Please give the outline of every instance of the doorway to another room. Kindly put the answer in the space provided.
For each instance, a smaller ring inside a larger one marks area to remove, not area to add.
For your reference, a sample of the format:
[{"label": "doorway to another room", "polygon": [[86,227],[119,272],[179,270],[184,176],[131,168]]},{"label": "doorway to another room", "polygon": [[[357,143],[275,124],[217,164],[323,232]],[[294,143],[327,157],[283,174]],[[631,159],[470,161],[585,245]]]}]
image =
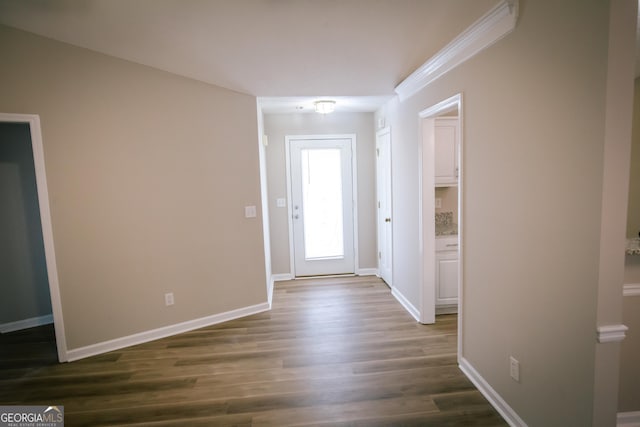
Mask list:
[{"label": "doorway to another room", "polygon": [[[463,295],[462,276],[462,184],[462,95],[456,95],[420,112],[422,137],[421,174],[421,224],[422,250],[421,323],[436,323],[436,314],[458,313],[459,328],[462,322],[461,303]],[[460,355],[461,333],[459,329],[458,340]]]},{"label": "doorway to another room", "polygon": [[[0,246],[1,259],[0,278],[1,307],[0,327],[3,345],[11,352],[28,356],[23,351],[38,350],[30,356],[34,359],[48,360],[57,353],[57,361],[66,362],[66,351],[52,233],[42,143],[38,115],[0,114],[0,204],[0,233],[3,237]],[[43,345],[50,345],[50,348],[40,349]]]}]

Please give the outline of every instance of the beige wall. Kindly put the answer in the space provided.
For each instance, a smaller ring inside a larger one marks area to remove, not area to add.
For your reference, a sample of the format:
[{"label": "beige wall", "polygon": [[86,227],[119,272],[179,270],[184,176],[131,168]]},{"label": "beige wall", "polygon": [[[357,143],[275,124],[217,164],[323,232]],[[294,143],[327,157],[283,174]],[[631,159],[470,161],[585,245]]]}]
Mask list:
[{"label": "beige wall", "polygon": [[[463,356],[530,426],[591,426],[594,395],[595,339],[603,162],[608,25],[608,2],[521,1],[520,19],[513,33],[404,102],[394,101],[378,112],[391,125],[393,145],[394,237],[394,286],[419,307],[419,263],[417,258],[419,111],[457,93],[463,93],[464,129],[463,260]],[[509,355],[521,361],[521,383],[515,383],[509,376]],[[549,200],[550,189],[572,197]]]},{"label": "beige wall", "polygon": [[359,269],[376,268],[376,244],[375,173],[375,130],[372,113],[334,113],[329,115],[309,114],[265,114],[264,119],[265,134],[268,136],[267,163],[271,246],[272,268],[274,274],[291,274],[290,263],[287,208],[276,207],[276,199],[281,198],[288,199],[286,182],[285,135],[356,134],[357,146],[358,216]]},{"label": "beige wall", "polygon": [[0,237],[0,304],[0,325],[52,314],[47,275],[35,177],[34,165],[29,125],[14,123],[0,123]]},{"label": "beige wall", "polygon": [[[68,349],[72,349],[267,301],[260,203],[256,105],[255,98],[0,26],[0,50],[3,60],[0,69],[0,112],[39,114],[41,122],[54,237]],[[245,205],[258,206],[258,219],[244,219]],[[163,295],[167,292],[175,293],[175,306],[165,307]]]}]

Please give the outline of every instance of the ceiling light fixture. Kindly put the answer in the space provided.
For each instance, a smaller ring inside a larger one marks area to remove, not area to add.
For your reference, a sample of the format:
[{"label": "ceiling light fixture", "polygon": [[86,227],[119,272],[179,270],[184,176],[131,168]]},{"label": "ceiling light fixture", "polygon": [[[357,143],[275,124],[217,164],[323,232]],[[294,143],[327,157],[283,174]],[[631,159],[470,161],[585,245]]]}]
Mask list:
[{"label": "ceiling light fixture", "polygon": [[332,100],[321,100],[314,103],[316,112],[322,114],[326,114],[331,113],[335,110],[335,106],[336,102]]}]

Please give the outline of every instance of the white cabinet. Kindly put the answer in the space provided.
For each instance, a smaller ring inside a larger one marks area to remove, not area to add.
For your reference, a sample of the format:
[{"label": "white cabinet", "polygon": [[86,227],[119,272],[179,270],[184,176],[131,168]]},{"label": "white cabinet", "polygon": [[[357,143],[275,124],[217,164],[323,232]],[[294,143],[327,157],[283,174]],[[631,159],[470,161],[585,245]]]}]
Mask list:
[{"label": "white cabinet", "polygon": [[436,238],[436,265],[435,269],[436,275],[436,306],[446,306],[457,305],[458,301],[458,253],[457,249],[458,243],[457,236]]},{"label": "white cabinet", "polygon": [[459,121],[457,117],[440,117],[435,119],[434,127],[435,157],[435,186],[448,186],[457,185],[458,181],[458,175],[459,125]]}]

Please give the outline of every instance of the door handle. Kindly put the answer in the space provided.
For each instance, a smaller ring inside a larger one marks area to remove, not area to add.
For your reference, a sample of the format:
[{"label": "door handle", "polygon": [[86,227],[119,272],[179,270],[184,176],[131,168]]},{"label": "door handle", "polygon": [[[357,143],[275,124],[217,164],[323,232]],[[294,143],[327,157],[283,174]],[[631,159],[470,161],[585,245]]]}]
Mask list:
[{"label": "door handle", "polygon": [[385,222],[391,222],[391,218],[385,218]]}]

